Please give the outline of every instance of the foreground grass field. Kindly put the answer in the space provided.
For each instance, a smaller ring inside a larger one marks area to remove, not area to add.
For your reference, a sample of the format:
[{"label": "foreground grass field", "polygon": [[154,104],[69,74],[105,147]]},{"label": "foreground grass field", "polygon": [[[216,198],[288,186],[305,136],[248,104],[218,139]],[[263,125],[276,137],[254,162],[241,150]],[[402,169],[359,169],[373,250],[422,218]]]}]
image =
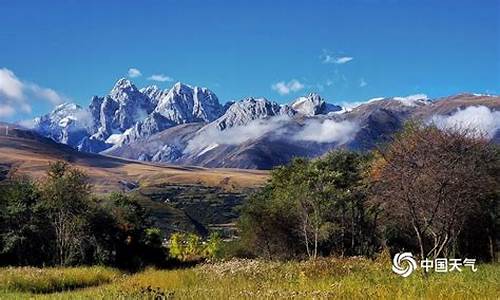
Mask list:
[{"label": "foreground grass field", "polygon": [[0,269],[0,299],[189,299],[261,299],[302,298],[311,299],[354,298],[416,298],[437,299],[441,298],[464,299],[498,299],[500,295],[500,265],[479,265],[477,273],[467,271],[442,274],[432,274],[426,278],[419,273],[415,273],[406,279],[393,274],[387,261],[373,261],[361,258],[343,259],[327,258],[314,261],[285,263],[254,260],[234,260],[179,270],[147,270],[141,273],[130,275],[123,274],[115,270],[95,267],[91,268],[48,269],[18,268],[10,268]]}]

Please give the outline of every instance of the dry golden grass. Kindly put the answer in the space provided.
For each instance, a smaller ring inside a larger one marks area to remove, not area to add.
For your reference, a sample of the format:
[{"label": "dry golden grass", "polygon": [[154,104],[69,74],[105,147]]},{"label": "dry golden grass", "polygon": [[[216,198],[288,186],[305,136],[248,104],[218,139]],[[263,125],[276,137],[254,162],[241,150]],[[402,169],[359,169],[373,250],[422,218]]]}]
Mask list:
[{"label": "dry golden grass", "polygon": [[500,292],[500,265],[480,264],[476,273],[467,270],[450,273],[433,273],[426,277],[419,272],[413,274],[406,279],[392,273],[390,263],[384,260],[371,261],[365,258],[322,258],[314,261],[292,262],[273,262],[262,260],[233,260],[204,265],[188,269],[174,270],[158,270],[150,269],[137,274],[113,277],[113,281],[97,286],[70,291],[47,294],[37,294],[0,289],[0,299],[178,299],[498,299]]},{"label": "dry golden grass", "polygon": [[142,186],[161,184],[199,184],[214,187],[221,187],[229,191],[263,185],[269,176],[267,171],[228,169],[213,169],[197,167],[189,167],[169,165],[168,166],[151,164],[129,160],[77,152],[71,149],[43,141],[14,137],[0,136],[0,163],[10,165],[16,169],[19,174],[27,174],[35,178],[43,178],[50,162],[58,160],[67,160],[73,165],[83,170],[90,176],[96,192],[103,193],[120,190],[119,181],[136,181]]},{"label": "dry golden grass", "polygon": [[11,293],[17,294],[27,293],[38,294],[59,292],[100,285],[116,281],[122,276],[121,272],[110,268],[96,267],[62,268],[44,268],[22,267],[16,268],[0,268],[0,299],[2,292],[6,294]]}]

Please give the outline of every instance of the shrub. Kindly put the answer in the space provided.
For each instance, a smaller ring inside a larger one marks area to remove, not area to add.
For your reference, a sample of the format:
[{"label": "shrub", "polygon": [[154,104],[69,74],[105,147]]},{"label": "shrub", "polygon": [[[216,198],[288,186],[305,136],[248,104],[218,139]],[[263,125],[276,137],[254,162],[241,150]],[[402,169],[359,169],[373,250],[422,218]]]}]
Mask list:
[{"label": "shrub", "polygon": [[222,241],[218,233],[212,233],[206,241],[204,241],[197,235],[193,233],[173,233],[170,237],[168,244],[169,246],[169,255],[173,258],[183,261],[195,261],[203,259],[211,259],[219,257],[221,253],[221,245]]}]

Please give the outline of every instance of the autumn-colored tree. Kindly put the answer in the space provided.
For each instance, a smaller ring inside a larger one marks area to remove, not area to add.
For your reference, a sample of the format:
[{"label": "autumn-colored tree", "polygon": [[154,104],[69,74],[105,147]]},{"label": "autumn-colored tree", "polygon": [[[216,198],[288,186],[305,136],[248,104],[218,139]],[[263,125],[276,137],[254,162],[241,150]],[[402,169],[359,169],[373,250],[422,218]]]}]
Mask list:
[{"label": "autumn-colored tree", "polygon": [[434,257],[451,254],[457,244],[457,239],[464,228],[464,224],[470,214],[480,209],[482,201],[493,198],[499,185],[499,150],[478,132],[470,129],[458,128],[443,130],[433,126],[426,126],[416,123],[406,124],[405,129],[394,137],[394,142],[378,150],[376,161],[373,164],[372,180],[374,184],[372,199],[381,205],[389,218],[400,220],[402,224],[408,222],[414,233],[421,257]]}]

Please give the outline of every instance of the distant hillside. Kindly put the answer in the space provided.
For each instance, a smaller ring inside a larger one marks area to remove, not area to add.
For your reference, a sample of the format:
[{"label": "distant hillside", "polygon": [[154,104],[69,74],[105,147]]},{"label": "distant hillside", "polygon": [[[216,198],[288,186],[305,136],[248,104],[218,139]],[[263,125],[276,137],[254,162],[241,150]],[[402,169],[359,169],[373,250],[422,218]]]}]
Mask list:
[{"label": "distant hillside", "polygon": [[199,184],[214,187],[218,187],[228,190],[235,190],[254,187],[263,184],[267,178],[267,172],[263,171],[228,169],[211,169],[199,167],[168,165],[160,165],[135,161],[119,158],[90,153],[80,152],[67,145],[60,144],[31,131],[18,129],[9,129],[9,136],[5,136],[4,128],[0,125],[0,163],[14,168],[20,173],[26,173],[36,177],[42,176],[47,169],[49,162],[56,160],[64,160],[82,169],[88,173],[97,191],[107,192],[122,189],[121,181],[134,181],[141,185],[149,185],[158,183],[185,184]]},{"label": "distant hillside", "polygon": [[157,165],[89,153],[80,152],[66,145],[60,144],[31,131],[10,128],[6,137],[5,124],[0,126],[0,180],[10,172],[29,175],[38,179],[43,178],[51,161],[64,160],[85,171],[89,176],[96,192],[100,194],[119,190],[134,194],[146,208],[150,209],[158,226],[168,232],[175,231],[196,231],[202,234],[206,233],[208,227],[233,222],[237,216],[236,208],[254,188],[263,185],[267,178],[267,172],[229,169],[209,169],[198,167],[186,167]]}]

